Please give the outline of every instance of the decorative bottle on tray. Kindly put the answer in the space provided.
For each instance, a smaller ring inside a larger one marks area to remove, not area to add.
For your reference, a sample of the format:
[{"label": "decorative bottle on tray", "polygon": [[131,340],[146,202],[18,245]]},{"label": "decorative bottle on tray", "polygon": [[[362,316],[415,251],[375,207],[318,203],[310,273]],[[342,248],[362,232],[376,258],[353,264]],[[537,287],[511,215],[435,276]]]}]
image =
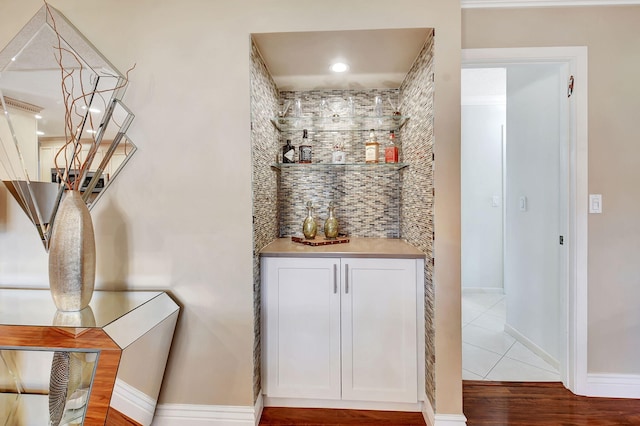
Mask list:
[{"label": "decorative bottle on tray", "polygon": [[316,237],[317,231],[317,225],[315,220],[313,216],[313,209],[312,202],[308,200],[307,205],[307,216],[303,223],[303,234],[306,239],[312,239]]},{"label": "decorative bottle on tray", "polygon": [[326,239],[335,239],[338,235],[338,222],[336,218],[334,213],[335,207],[333,202],[330,202],[328,207],[329,211],[329,216],[326,220],[324,226],[324,233]]}]

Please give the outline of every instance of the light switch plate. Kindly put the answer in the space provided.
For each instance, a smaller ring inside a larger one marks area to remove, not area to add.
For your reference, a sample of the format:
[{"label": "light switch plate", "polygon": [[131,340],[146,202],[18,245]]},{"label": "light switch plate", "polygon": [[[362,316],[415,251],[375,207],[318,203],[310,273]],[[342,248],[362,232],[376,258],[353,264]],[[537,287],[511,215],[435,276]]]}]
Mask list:
[{"label": "light switch plate", "polygon": [[519,210],[525,212],[526,212],[528,208],[528,204],[527,197],[525,196],[520,196],[519,199]]},{"label": "light switch plate", "polygon": [[599,214],[602,213],[602,195],[600,194],[590,194],[589,197],[589,213]]}]

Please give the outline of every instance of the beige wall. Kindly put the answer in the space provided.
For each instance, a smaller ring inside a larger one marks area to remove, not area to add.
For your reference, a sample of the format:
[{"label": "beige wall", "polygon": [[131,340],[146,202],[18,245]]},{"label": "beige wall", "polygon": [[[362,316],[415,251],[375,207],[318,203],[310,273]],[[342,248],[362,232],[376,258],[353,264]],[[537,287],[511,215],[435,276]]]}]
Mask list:
[{"label": "beige wall", "polygon": [[564,46],[588,46],[588,82],[576,81],[576,88],[588,83],[589,181],[589,193],[603,194],[603,215],[589,215],[588,222],[588,343],[588,373],[640,374],[640,363],[636,360],[640,348],[640,310],[638,306],[640,288],[638,284],[640,247],[640,201],[638,197],[640,142],[638,123],[640,116],[640,85],[636,82],[640,71],[640,6],[557,8],[487,10],[464,10],[462,16],[463,33],[462,48]]},{"label": "beige wall", "polygon": [[434,227],[437,237],[434,241],[434,270],[436,357],[436,413],[462,413],[462,400],[455,397],[462,394],[461,314],[460,216],[460,56],[451,54],[460,51],[461,39],[459,24],[459,1],[444,0],[434,11],[435,29],[435,92],[434,96],[435,136],[434,153],[435,157],[434,174]]},{"label": "beige wall", "polygon": [[[253,405],[252,378],[253,301],[252,286],[251,171],[249,95],[249,34],[254,32],[424,27],[436,27],[436,149],[442,163],[435,187],[444,195],[435,208],[439,239],[437,273],[437,395],[438,413],[461,413],[460,370],[459,223],[459,127],[460,5],[450,0],[366,0],[307,2],[292,0],[265,1],[155,0],[85,2],[81,0],[51,0],[51,5],[59,9],[121,72],[136,64],[124,101],[136,115],[129,134],[140,149],[92,213],[97,228],[99,288],[167,288],[183,307],[160,403],[220,405]],[[0,233],[0,284],[15,279],[24,282],[46,283],[47,260],[37,234],[11,201],[7,229]],[[42,0],[0,0],[0,45],[4,46],[42,4]]]}]

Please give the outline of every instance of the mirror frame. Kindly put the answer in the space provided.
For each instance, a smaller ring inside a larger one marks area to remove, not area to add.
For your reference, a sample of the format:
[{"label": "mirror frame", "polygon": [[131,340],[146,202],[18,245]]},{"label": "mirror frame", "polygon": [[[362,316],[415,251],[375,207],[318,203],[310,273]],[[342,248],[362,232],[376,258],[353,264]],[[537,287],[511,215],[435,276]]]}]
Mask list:
[{"label": "mirror frame", "polygon": [[[2,179],[10,192],[37,228],[46,250],[48,245],[57,211],[67,186],[78,178],[77,187],[83,191],[83,200],[90,209],[97,202],[137,149],[126,133],[134,117],[133,113],[121,102],[128,83],[128,78],[120,72],[56,9],[45,3],[0,53],[0,78],[10,70],[16,59],[35,40],[42,31],[52,31],[58,39],[80,65],[81,73],[84,65],[92,78],[92,87],[86,94],[82,91],[83,101],[88,100],[85,114],[76,131],[65,143],[74,150],[71,162],[67,161],[63,176],[59,173],[57,190],[51,211],[42,212],[38,204],[36,183],[30,179],[24,166],[18,170],[16,166],[1,164],[10,175],[14,169],[25,173],[24,181],[16,176],[10,176],[10,180]],[[94,98],[102,99],[101,93],[106,93],[105,111],[92,137],[93,141],[82,163],[81,176],[72,175],[79,147],[84,143],[81,139],[89,122],[89,107]],[[108,180],[102,176],[120,143],[126,144],[128,153]],[[0,99],[18,157],[23,162],[18,146],[18,139],[13,129],[8,107],[12,102],[8,97],[6,101],[0,88]],[[104,156],[95,170],[89,170],[108,129],[112,133],[115,127],[115,135],[104,152]],[[66,71],[62,50],[52,46],[60,56],[61,77]],[[113,84],[107,88],[98,88],[101,79]],[[3,143],[5,150],[11,140]],[[105,186],[100,188],[101,179]],[[38,154],[38,168],[40,161],[40,154]],[[63,100],[68,109],[67,100]],[[68,127],[69,120],[64,125]]]}]

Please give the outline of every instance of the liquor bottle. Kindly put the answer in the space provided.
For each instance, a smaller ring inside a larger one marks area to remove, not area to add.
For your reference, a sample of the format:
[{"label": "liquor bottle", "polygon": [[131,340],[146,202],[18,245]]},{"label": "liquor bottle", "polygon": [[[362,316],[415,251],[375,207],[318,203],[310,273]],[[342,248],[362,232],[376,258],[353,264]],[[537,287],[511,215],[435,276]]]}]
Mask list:
[{"label": "liquor bottle", "polygon": [[389,136],[389,145],[385,149],[385,163],[397,163],[399,159],[399,154],[397,145],[395,145],[395,132],[391,129]]},{"label": "liquor bottle", "polygon": [[288,139],[286,141],[286,145],[283,146],[282,161],[282,163],[294,163],[295,161],[295,148],[292,144],[291,146],[291,141],[292,140]]},{"label": "liquor bottle", "polygon": [[369,138],[365,144],[365,163],[378,163],[379,144],[376,139],[374,128],[370,130]]},{"label": "liquor bottle", "polygon": [[303,129],[302,143],[299,148],[299,163],[312,163],[312,148],[311,144],[308,139],[308,134],[307,129]]}]

